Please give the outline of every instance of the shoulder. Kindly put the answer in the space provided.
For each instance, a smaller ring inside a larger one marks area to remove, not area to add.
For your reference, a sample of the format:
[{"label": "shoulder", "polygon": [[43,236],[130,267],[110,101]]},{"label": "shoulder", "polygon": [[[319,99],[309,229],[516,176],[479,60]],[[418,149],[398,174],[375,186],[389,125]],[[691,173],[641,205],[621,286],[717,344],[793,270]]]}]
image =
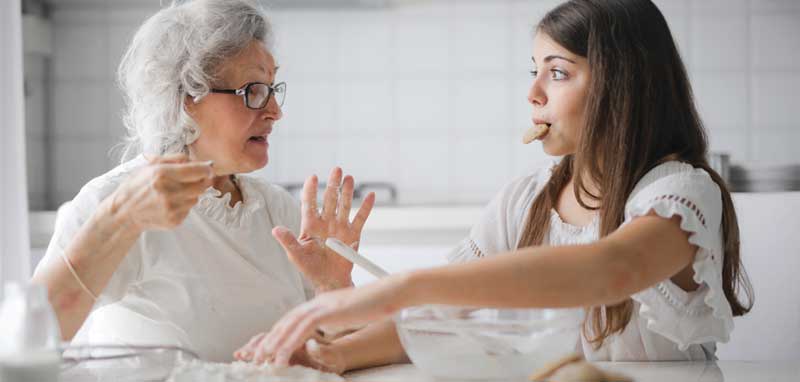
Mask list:
[{"label": "shoulder", "polygon": [[495,221],[505,221],[510,231],[516,232],[523,222],[532,204],[534,199],[547,183],[557,162],[553,162],[543,166],[523,176],[521,176],[504,185],[489,204],[484,212],[484,220]]},{"label": "shoulder", "polygon": [[722,190],[706,170],[700,168],[696,168],[689,164],[675,161],[670,161],[657,166],[644,175],[634,188],[626,204],[626,215],[630,217],[644,213],[659,206],[671,205],[681,205],[687,212],[691,212],[703,225],[712,230],[719,226],[722,212]]},{"label": "shoulder", "polygon": [[520,204],[529,205],[533,199],[544,187],[551,177],[553,169],[558,163],[554,161],[543,166],[527,174],[516,178],[504,186],[497,195],[495,199],[503,199],[509,202],[515,202],[515,204]]},{"label": "shoulder", "polygon": [[123,163],[103,174],[94,178],[85,184],[74,198],[68,203],[75,209],[79,211],[84,210],[93,211],[95,207],[118,188],[120,184],[126,180],[134,172],[147,164],[146,159],[142,156],[139,156],[129,161]]},{"label": "shoulder", "polygon": [[674,187],[683,187],[692,186],[719,190],[719,186],[714,181],[708,172],[701,168],[697,168],[687,163],[676,161],[668,161],[657,166],[649,171],[638,181],[631,194],[632,196],[644,190],[653,188],[653,186],[658,186],[663,187],[668,184]]}]

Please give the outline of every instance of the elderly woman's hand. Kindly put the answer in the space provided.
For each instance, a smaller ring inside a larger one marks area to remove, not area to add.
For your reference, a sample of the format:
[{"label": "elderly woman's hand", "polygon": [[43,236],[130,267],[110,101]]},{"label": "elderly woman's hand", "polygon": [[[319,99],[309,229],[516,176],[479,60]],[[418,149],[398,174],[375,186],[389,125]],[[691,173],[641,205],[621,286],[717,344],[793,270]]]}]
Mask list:
[{"label": "elderly woman's hand", "polygon": [[316,176],[309,177],[304,184],[302,199],[302,219],[300,236],[296,238],[288,229],[281,227],[273,228],[273,235],[285,249],[290,259],[312,282],[318,292],[352,286],[351,272],[353,265],[324,245],[324,240],[333,236],[357,250],[362,229],[372,209],[375,199],[374,193],[368,194],[351,223],[349,219],[355,181],[348,174],[342,182],[342,170],[337,167],[332,170],[323,198],[323,208],[321,212],[317,209],[317,193],[318,181]]},{"label": "elderly woman's hand", "polygon": [[112,210],[126,214],[128,220],[136,230],[141,231],[152,229],[171,229],[181,224],[204,191],[212,185],[213,171],[210,162],[190,162],[185,155],[179,154],[156,158],[125,181],[119,187],[112,195]]},{"label": "elderly woman's hand", "polygon": [[[289,360],[289,365],[300,365],[331,373],[340,374],[346,372],[346,367],[343,354],[332,346],[329,340],[325,339],[320,333],[314,333],[311,338],[306,341],[304,345],[294,351]],[[251,338],[244,346],[234,352],[234,359],[247,362],[254,362],[257,353],[263,358],[265,356],[258,352],[267,333],[263,332]]]},{"label": "elderly woman's hand", "polygon": [[[309,339],[318,337],[319,330],[328,330],[365,324],[387,318],[402,308],[416,304],[420,296],[420,290],[412,290],[414,283],[409,272],[391,276],[374,282],[367,286],[342,289],[321,294],[311,300],[297,306],[275,323],[269,332],[257,335],[247,344],[238,350],[234,355],[238,359],[261,363],[269,361],[281,366],[297,362],[297,357],[303,353],[303,347],[307,345]],[[340,365],[344,360],[335,352],[328,352],[326,362],[330,365]],[[320,352],[313,356],[318,361],[324,357]]]}]

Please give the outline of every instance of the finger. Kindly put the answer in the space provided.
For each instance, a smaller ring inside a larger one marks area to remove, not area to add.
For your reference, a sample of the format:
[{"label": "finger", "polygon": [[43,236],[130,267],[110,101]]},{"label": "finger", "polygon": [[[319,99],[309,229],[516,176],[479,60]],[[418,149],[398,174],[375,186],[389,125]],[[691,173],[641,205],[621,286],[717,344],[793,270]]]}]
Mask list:
[{"label": "finger", "polygon": [[353,228],[356,232],[360,233],[368,217],[371,212],[375,202],[375,196],[374,192],[370,192],[365,198],[360,207],[352,223]]},{"label": "finger", "polygon": [[182,153],[172,153],[174,154],[169,154],[161,156],[155,156],[148,162],[152,164],[167,163],[184,163],[189,161],[188,156]]},{"label": "finger", "polygon": [[352,201],[354,190],[354,178],[349,175],[344,178],[342,187],[342,191],[339,200],[339,207],[337,213],[337,220],[341,223],[348,223],[349,219]]},{"label": "finger", "polygon": [[310,313],[301,318],[296,326],[289,331],[282,344],[276,345],[275,358],[275,364],[279,366],[288,366],[289,360],[291,356],[298,348],[302,347],[305,343],[313,334],[317,325],[318,315],[313,312],[308,312]]},{"label": "finger", "polygon": [[277,322],[272,328],[263,342],[263,352],[276,355],[276,349],[283,344],[292,330],[297,327],[298,323],[302,321],[303,317],[307,316],[309,313],[319,309],[316,305],[309,301],[298,306],[293,309]]},{"label": "finger", "polygon": [[266,335],[266,332],[262,332],[255,336],[250,339],[247,344],[246,344],[234,352],[234,357],[239,360],[248,361],[253,358],[254,350],[256,347]]},{"label": "finger", "polygon": [[193,182],[213,177],[212,162],[207,162],[172,163],[160,164],[159,171],[171,179],[184,183]]},{"label": "finger", "polygon": [[279,226],[272,229],[272,234],[285,250],[289,258],[294,264],[299,266],[300,260],[298,257],[302,251],[302,247],[293,233],[285,227]]},{"label": "finger", "polygon": [[259,343],[254,356],[254,363],[262,363],[268,359],[266,358],[274,358],[274,354],[275,345],[284,334],[287,328],[298,314],[303,306],[302,304],[288,313],[275,324],[264,339]]},{"label": "finger", "polygon": [[331,172],[324,194],[324,200],[322,218],[327,222],[332,222],[336,210],[337,202],[342,176],[342,169],[336,166]]},{"label": "finger", "polygon": [[177,192],[182,195],[187,199],[197,199],[197,197],[205,192],[208,188],[212,186],[212,178],[206,178],[194,182],[186,183],[180,183]]},{"label": "finger", "polygon": [[302,211],[302,216],[306,218],[314,218],[318,216],[317,198],[318,180],[315,174],[306,179],[304,185],[301,199],[302,203],[301,207]]},{"label": "finger", "polygon": [[254,347],[253,355],[250,360],[252,362],[257,364],[261,364],[269,359],[273,358],[272,353],[268,351],[266,346],[267,342],[268,336],[261,339]]}]

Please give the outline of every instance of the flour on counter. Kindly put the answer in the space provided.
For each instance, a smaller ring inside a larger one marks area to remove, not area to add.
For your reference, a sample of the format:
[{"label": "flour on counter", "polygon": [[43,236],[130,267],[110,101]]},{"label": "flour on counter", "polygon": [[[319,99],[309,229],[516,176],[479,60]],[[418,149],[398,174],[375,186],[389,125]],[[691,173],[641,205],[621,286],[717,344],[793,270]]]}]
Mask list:
[{"label": "flour on counter", "polygon": [[324,382],[345,381],[342,377],[335,374],[322,372],[311,368],[297,365],[284,368],[277,368],[267,363],[260,365],[239,361],[231,363],[217,363],[192,360],[177,364],[167,382],[211,381],[216,382],[271,382],[275,381],[288,382]]}]

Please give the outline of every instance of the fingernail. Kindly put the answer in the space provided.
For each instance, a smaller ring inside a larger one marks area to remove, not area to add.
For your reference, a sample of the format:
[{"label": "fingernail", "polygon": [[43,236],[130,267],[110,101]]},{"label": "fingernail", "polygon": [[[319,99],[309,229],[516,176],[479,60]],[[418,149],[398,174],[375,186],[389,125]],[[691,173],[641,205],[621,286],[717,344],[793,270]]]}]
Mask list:
[{"label": "fingernail", "polygon": [[209,166],[213,166],[214,162],[213,160],[209,160],[205,162],[207,163],[206,164]]}]

